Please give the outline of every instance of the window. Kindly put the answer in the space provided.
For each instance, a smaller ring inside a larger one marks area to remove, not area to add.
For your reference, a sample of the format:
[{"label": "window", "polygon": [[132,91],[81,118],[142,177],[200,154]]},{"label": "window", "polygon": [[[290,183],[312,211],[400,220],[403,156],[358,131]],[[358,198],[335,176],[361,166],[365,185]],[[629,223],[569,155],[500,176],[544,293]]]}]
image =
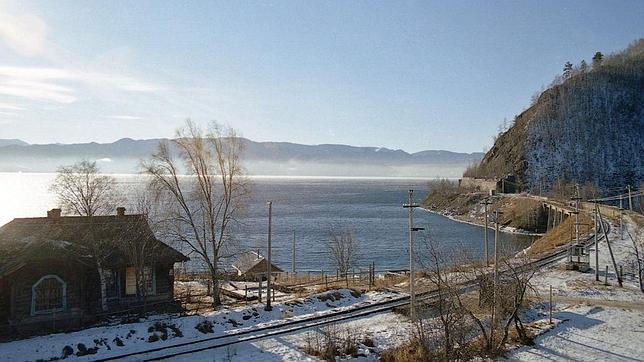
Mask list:
[{"label": "window", "polygon": [[126,295],[136,295],[137,290],[136,285],[136,269],[133,267],[127,267],[126,270]]},{"label": "window", "polygon": [[[156,279],[155,270],[152,268],[147,266],[143,268],[141,284],[141,288],[142,294],[149,295],[154,295],[156,292]],[[136,267],[126,267],[126,295],[137,295],[136,278]]]},{"label": "window", "polygon": [[66,283],[59,277],[55,275],[46,275],[36,282],[32,287],[32,304],[31,308],[32,315],[52,313],[65,310],[66,306]]},{"label": "window", "polygon": [[120,283],[118,278],[119,276],[118,272],[113,270],[107,269],[103,270],[106,285],[107,299],[114,299],[119,296],[118,289]]},{"label": "window", "polygon": [[146,288],[144,290],[146,295],[154,295],[156,291],[155,284],[156,277],[154,269],[150,267],[144,267],[143,274],[143,284]]}]

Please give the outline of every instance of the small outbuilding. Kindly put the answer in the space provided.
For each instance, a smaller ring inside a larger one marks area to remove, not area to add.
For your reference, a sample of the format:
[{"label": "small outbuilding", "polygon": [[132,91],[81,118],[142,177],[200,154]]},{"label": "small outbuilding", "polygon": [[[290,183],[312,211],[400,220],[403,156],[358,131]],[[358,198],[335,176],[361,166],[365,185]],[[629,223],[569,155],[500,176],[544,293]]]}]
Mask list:
[{"label": "small outbuilding", "polygon": [[[262,275],[264,279],[267,269],[267,260],[257,251],[248,250],[241,253],[237,259],[232,265],[237,272],[237,275],[242,278],[254,280],[260,275]],[[283,273],[283,270],[271,262],[271,274]]]}]

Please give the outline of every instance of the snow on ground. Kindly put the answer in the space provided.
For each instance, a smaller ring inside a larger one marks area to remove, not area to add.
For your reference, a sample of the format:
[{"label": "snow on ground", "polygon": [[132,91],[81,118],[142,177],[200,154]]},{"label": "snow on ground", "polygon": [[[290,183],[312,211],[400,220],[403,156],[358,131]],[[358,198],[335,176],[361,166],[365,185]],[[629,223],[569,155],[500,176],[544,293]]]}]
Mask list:
[{"label": "snow on ground", "polygon": [[[308,342],[314,338],[313,334],[317,334],[322,331],[318,326],[304,331],[299,331],[291,334],[268,338],[251,342],[244,342],[234,345],[172,358],[171,361],[183,361],[187,362],[204,360],[223,361],[316,361],[319,360],[303,352]],[[373,349],[362,345],[359,349],[361,357],[349,359],[353,361],[377,361],[377,354],[387,349],[403,343],[408,339],[409,321],[406,317],[392,313],[383,313],[337,324],[334,327],[342,331],[350,331],[358,343],[366,339],[373,340]]]},{"label": "snow on ground", "polygon": [[557,326],[539,336],[535,340],[535,346],[526,346],[515,349],[509,354],[508,359],[513,361],[644,361],[644,312],[640,311],[608,307],[590,306],[573,306],[557,311],[553,316],[558,322]]},{"label": "snow on ground", "polygon": [[386,292],[371,292],[360,295],[349,289],[341,289],[312,295],[300,300],[274,304],[271,312],[264,311],[262,304],[240,308],[219,310],[205,315],[183,316],[159,315],[134,323],[91,328],[76,332],[54,334],[0,344],[0,354],[2,360],[17,361],[48,359],[64,356],[66,350],[75,354],[86,349],[93,353],[88,357],[79,357],[92,359],[111,356],[200,339],[275,325],[290,321],[302,320],[317,315],[321,315],[353,308],[357,306],[367,305],[394,298],[397,294]]},{"label": "snow on ground", "polygon": [[[593,246],[589,252],[591,270],[585,273],[574,271],[564,270],[565,259],[553,266],[539,271],[531,281],[536,288],[542,298],[547,298],[550,286],[552,286],[554,296],[585,298],[601,300],[624,301],[638,301],[644,303],[644,296],[639,289],[639,282],[632,265],[634,258],[632,241],[627,235],[622,239],[619,232],[619,226],[612,225],[610,230],[609,237],[614,257],[618,268],[622,265],[624,273],[624,287],[618,287],[616,275],[605,239],[599,242],[599,283],[595,279],[595,251]],[[635,227],[633,223],[629,222],[625,224],[630,231]],[[604,285],[606,273],[606,266],[608,266],[608,285]]]},{"label": "snow on ground", "polygon": [[[595,249],[590,251],[591,270],[586,273],[565,270],[563,266],[565,260],[552,267],[542,270],[533,278],[532,282],[539,292],[541,300],[547,300],[550,286],[553,286],[555,327],[543,333],[535,339],[535,346],[530,347],[524,346],[512,351],[508,358],[513,361],[540,361],[544,360],[559,361],[644,361],[644,294],[640,291],[637,276],[632,273],[633,243],[626,232],[624,238],[620,237],[619,226],[612,225],[609,237],[616,264],[624,267],[624,287],[619,287],[606,241],[599,242],[599,258],[600,282],[595,281]],[[624,226],[635,236],[637,226],[628,219]],[[606,264],[609,266],[608,285],[604,285]],[[542,312],[535,314],[540,318],[547,314]]]},{"label": "snow on ground", "polygon": [[[565,260],[538,272],[532,280],[541,301],[525,313],[526,321],[540,328],[543,333],[535,339],[535,346],[516,348],[510,352],[507,359],[522,361],[553,360],[644,361],[644,295],[639,290],[638,279],[631,273],[632,243],[626,232],[624,238],[620,238],[619,227],[612,225],[609,237],[616,263],[624,267],[624,287],[618,287],[606,241],[599,242],[600,283],[595,281],[594,269],[586,273],[564,270]],[[0,344],[0,355],[3,360],[35,360],[62,356],[67,345],[77,354],[81,342],[88,348],[96,348],[96,354],[84,358],[105,357],[274,325],[375,303],[397,297],[394,293],[372,292],[357,296],[347,288],[318,294],[296,301],[275,303],[273,311],[265,312],[261,303],[241,308],[225,309],[203,315],[183,317],[165,315],[154,317],[135,323],[94,328],[67,334],[57,334]],[[312,334],[321,333],[322,329],[315,327],[306,330],[177,357],[176,361],[215,360],[246,361],[301,361],[318,360],[303,352]],[[405,317],[392,313],[382,313],[335,325],[340,330],[352,330],[358,342],[368,339],[373,341],[373,347],[360,346],[358,360],[375,361],[379,352],[404,343],[409,337],[410,325]],[[546,298],[552,285],[555,299],[554,326],[548,326]],[[634,223],[628,222],[627,228],[634,236],[638,234]],[[605,265],[610,265],[608,276],[609,285],[604,285]],[[593,269],[595,255],[591,249],[590,262]]]}]

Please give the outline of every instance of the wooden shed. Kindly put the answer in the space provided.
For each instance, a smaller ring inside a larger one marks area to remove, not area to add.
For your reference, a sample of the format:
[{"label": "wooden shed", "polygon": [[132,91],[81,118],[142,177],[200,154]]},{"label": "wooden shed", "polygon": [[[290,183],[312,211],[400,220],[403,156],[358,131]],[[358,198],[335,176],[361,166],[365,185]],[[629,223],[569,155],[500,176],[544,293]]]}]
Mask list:
[{"label": "wooden shed", "polygon": [[[267,260],[257,251],[248,250],[241,253],[237,259],[232,265],[237,272],[237,275],[246,279],[255,280],[260,274],[264,278],[267,271]],[[271,273],[274,274],[283,272],[283,270],[271,262]]]}]

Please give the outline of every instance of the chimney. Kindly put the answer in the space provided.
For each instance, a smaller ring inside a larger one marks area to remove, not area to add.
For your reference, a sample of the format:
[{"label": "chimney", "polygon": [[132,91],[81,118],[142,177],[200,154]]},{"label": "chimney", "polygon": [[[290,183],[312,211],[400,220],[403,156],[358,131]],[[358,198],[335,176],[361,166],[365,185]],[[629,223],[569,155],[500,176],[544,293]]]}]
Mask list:
[{"label": "chimney", "polygon": [[122,217],[126,215],[125,214],[126,208],[124,207],[117,207],[116,212],[117,210],[117,215],[118,217]]},{"label": "chimney", "polygon": [[59,219],[61,216],[61,209],[59,208],[55,208],[48,211],[47,212],[47,217],[53,219]]}]

